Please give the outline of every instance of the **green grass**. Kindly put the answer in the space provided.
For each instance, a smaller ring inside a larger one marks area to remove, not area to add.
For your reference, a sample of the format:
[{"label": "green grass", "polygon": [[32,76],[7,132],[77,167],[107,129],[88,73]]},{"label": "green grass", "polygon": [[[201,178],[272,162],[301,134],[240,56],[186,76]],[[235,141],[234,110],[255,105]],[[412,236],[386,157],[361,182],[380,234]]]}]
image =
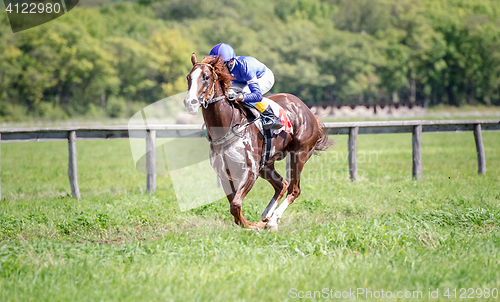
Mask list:
[{"label": "green grass", "polygon": [[[361,179],[354,184],[347,180],[347,136],[337,136],[337,146],[308,163],[303,174],[302,195],[285,213],[278,233],[248,231],[234,225],[227,201],[223,200],[185,212],[179,210],[169,178],[164,176],[158,177],[158,191],[152,196],[145,194],[145,176],[134,169],[128,140],[78,141],[78,171],[82,200],[71,199],[67,171],[67,142],[14,143],[2,144],[2,200],[0,204],[0,301],[223,301],[276,301],[291,300],[290,291],[320,291],[324,288],[343,291],[364,287],[374,291],[422,291],[424,300],[429,300],[428,291],[439,288],[440,300],[459,300],[443,298],[445,288],[500,288],[500,133],[483,132],[488,174],[478,175],[473,133],[423,134],[423,179],[419,183],[411,180],[411,134],[361,135],[358,142],[358,163]],[[272,194],[272,188],[260,179],[242,205],[247,219],[257,221]]]}]

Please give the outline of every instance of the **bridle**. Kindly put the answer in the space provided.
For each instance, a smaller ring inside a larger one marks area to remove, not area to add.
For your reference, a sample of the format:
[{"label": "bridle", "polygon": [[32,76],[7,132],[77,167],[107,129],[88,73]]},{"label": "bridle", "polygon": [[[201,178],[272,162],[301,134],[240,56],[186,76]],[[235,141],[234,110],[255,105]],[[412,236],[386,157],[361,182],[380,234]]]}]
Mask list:
[{"label": "bridle", "polygon": [[[194,66],[200,65],[204,65],[209,67],[211,71],[214,76],[214,80],[211,88],[209,92],[202,101],[202,105],[204,109],[207,109],[209,105],[225,99],[227,99],[232,108],[232,116],[230,126],[228,130],[225,135],[220,138],[216,139],[212,139],[209,135],[207,130],[205,128],[205,134],[207,140],[213,145],[221,145],[226,143],[230,141],[235,137],[242,138],[243,136],[242,132],[246,130],[251,123],[247,122],[236,130],[234,128],[241,124],[233,125],[235,117],[235,107],[233,103],[229,99],[224,90],[223,95],[219,97],[215,98],[213,97],[217,89],[216,88],[219,83],[218,76],[214,68],[211,64],[205,63],[195,63]],[[204,129],[206,124],[202,125]]]},{"label": "bridle", "polygon": [[[227,97],[224,91],[224,95],[216,98],[213,98],[214,95],[216,90],[216,86],[219,84],[217,72],[216,74],[214,67],[210,64],[206,63],[195,63],[194,66],[200,65],[204,65],[209,67],[214,77],[213,83],[211,88],[209,92],[201,103],[202,103],[203,108],[207,109],[209,104],[215,103],[226,98],[228,98]],[[233,114],[234,112],[234,105],[233,107]]]}]

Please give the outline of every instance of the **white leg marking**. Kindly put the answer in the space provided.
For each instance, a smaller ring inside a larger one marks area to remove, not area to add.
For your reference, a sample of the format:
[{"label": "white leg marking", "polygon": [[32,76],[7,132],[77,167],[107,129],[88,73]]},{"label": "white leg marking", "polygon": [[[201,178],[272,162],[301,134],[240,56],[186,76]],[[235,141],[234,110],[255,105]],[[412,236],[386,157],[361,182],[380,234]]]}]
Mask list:
[{"label": "white leg marking", "polygon": [[272,230],[277,230],[278,224],[279,221],[283,213],[287,208],[289,205],[288,199],[285,199],[280,205],[274,212],[269,221],[267,224]]},{"label": "white leg marking", "polygon": [[274,212],[278,204],[278,202],[273,198],[269,203],[264,211],[261,215],[261,219],[263,220],[265,219],[269,219]]}]

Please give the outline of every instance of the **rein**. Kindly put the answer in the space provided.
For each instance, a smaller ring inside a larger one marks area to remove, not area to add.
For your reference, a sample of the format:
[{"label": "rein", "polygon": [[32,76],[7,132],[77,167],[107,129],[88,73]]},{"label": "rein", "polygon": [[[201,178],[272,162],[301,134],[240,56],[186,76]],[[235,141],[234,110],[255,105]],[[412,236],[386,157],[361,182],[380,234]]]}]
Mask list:
[{"label": "rein", "polygon": [[[242,132],[246,130],[254,121],[246,123],[235,130],[235,127],[240,124],[234,125],[235,112],[235,108],[233,104],[228,98],[224,91],[222,96],[213,99],[213,97],[216,91],[216,86],[219,82],[217,73],[215,71],[213,66],[207,63],[197,63],[194,65],[204,65],[208,66],[211,70],[214,76],[214,80],[211,88],[209,92],[205,97],[202,103],[203,108],[207,109],[209,105],[225,99],[227,99],[232,108],[232,116],[230,126],[228,130],[225,135],[220,138],[216,139],[212,139],[209,135],[207,130],[205,130],[205,134],[206,138],[211,144],[216,146],[224,144],[236,137],[242,138]],[[205,127],[205,124],[202,125]]]}]

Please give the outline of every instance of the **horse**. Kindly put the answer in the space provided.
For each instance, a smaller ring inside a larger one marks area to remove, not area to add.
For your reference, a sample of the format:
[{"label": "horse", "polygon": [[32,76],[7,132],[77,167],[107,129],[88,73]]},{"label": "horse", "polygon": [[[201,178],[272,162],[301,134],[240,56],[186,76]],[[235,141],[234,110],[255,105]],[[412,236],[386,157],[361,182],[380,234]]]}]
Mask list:
[{"label": "horse", "polygon": [[[188,92],[184,100],[186,112],[195,115],[201,106],[207,138],[210,142],[210,160],[212,167],[221,180],[223,188],[230,205],[230,212],[234,217],[234,222],[246,228],[261,229],[265,227],[274,230],[278,230],[278,224],[284,212],[300,195],[300,178],[304,165],[312,155],[328,149],[335,143],[327,137],[324,127],[305,104],[296,96],[284,93],[268,95],[264,96],[278,104],[284,109],[293,129],[292,133],[282,131],[274,136],[271,142],[270,154],[266,164],[262,166],[264,138],[256,124],[251,119],[241,103],[232,101],[228,95],[232,79],[228,69],[219,56],[207,56],[199,63],[194,52],[191,57],[192,69],[187,76]],[[245,220],[241,204],[259,176],[268,181],[275,190],[274,195],[261,216],[261,221],[255,223]],[[275,162],[283,159],[290,153],[290,183],[275,170]],[[285,201],[279,203],[286,192]]]}]

